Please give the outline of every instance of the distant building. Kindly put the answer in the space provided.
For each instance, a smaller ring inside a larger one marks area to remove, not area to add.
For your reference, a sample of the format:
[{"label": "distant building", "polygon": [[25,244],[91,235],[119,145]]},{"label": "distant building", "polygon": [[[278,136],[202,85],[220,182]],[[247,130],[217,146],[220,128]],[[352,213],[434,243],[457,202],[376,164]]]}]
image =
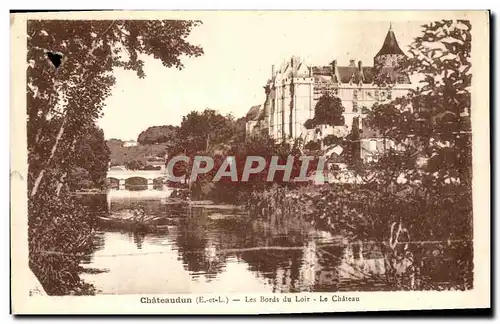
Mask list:
[{"label": "distant building", "polygon": [[246,116],[247,123],[246,124],[246,134],[252,134],[254,130],[255,127],[258,123],[259,118],[262,111],[263,105],[257,105],[251,107]]},{"label": "distant building", "polygon": [[123,147],[133,147],[138,145],[139,144],[135,141],[131,140],[127,141],[126,140],[123,144]]},{"label": "distant building", "polygon": [[[394,33],[390,28],[380,49],[374,58],[373,66],[364,66],[362,62],[353,60],[346,66],[338,65],[336,59],[327,66],[309,66],[301,58],[293,57],[282,65],[277,71],[272,67],[271,77],[264,87],[266,96],[264,104],[252,107],[247,114],[246,135],[251,136],[262,134],[267,134],[279,141],[286,141],[301,138],[306,142],[317,138],[313,130],[307,130],[304,125],[307,120],[314,117],[314,110],[316,103],[325,92],[340,98],[345,109],[344,116],[346,125],[345,130],[325,127],[323,133],[348,132],[352,127],[353,120],[357,120],[359,129],[363,130],[362,120],[375,102],[387,102],[396,97],[404,96],[412,87],[409,76],[398,72],[396,69],[405,55],[399,46]],[[370,142],[364,146],[373,147]]]},{"label": "distant building", "polygon": [[360,135],[360,159],[367,161],[376,161],[381,153],[382,154],[385,150],[390,148],[397,149],[395,143],[391,140],[383,137],[380,133],[369,128],[365,127],[363,131]]}]

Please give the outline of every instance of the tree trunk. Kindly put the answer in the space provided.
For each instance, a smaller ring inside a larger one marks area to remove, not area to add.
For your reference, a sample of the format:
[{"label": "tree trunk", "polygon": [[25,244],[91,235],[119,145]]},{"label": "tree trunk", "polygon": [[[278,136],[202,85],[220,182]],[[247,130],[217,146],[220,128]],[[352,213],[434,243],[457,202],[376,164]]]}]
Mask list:
[{"label": "tree trunk", "polygon": [[37,177],[34,183],[34,185],[30,195],[33,198],[36,194],[47,169],[51,162],[54,156],[60,141],[64,133],[65,129],[66,118],[64,118],[58,133],[54,144],[51,150],[51,153],[44,167],[40,172]]},{"label": "tree trunk", "polygon": [[[63,186],[64,186],[66,177],[67,177],[68,173],[68,171],[64,171],[62,175],[60,177],[58,181],[59,181],[56,191],[56,196],[58,197]],[[77,142],[76,137],[75,140],[74,138],[70,147],[69,154],[73,152],[75,150],[76,142]]]}]

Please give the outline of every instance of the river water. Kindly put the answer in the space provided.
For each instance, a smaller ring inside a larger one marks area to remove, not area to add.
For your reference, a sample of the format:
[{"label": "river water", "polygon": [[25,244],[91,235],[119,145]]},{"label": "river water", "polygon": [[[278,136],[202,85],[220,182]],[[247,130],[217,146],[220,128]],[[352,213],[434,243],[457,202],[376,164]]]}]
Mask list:
[{"label": "river water", "polygon": [[[146,214],[161,217],[164,225],[161,231],[145,234],[101,226],[96,227],[94,252],[80,265],[86,270],[79,276],[85,281],[94,285],[98,294],[151,294],[156,293],[297,292],[391,290],[396,288],[386,283],[384,262],[380,254],[374,251],[346,247],[341,237],[315,229],[298,215],[295,219],[256,219],[243,211],[203,208],[174,207],[159,200],[142,201],[127,199],[120,199],[112,202],[103,213],[112,214],[130,211],[140,204],[146,209]],[[444,279],[439,279],[439,265],[433,264],[431,273],[432,280],[450,284],[450,279],[458,281],[459,268]]]}]

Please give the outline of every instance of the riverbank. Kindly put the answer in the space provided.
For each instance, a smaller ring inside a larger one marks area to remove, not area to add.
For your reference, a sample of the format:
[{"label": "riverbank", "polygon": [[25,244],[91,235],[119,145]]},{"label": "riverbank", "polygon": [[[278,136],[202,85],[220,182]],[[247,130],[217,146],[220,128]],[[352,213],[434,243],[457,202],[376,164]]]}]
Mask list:
[{"label": "riverbank", "polygon": [[[364,185],[332,185],[306,186],[293,189],[276,186],[261,192],[253,192],[247,202],[249,214],[260,218],[269,219],[278,216],[288,218],[300,218],[310,223],[315,229],[342,236],[348,244],[353,244],[360,247],[359,258],[363,260],[362,251],[363,244],[379,251],[389,266],[387,273],[388,279],[400,284],[402,289],[441,289],[439,285],[430,287],[426,280],[415,281],[418,276],[430,271],[435,262],[452,262],[446,267],[454,267],[459,277],[452,289],[467,289],[470,285],[471,264],[462,262],[454,256],[457,250],[472,257],[470,244],[472,237],[472,212],[467,204],[470,194],[466,187],[452,184],[439,189],[433,188],[413,187],[409,185],[398,185],[376,188]],[[443,200],[434,198],[440,196]],[[455,226],[449,226],[451,221]]]}]

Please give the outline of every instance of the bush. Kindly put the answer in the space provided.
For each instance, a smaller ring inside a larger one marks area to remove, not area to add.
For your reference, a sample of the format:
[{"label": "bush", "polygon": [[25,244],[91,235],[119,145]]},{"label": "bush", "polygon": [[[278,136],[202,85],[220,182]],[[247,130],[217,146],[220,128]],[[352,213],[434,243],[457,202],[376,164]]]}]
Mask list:
[{"label": "bush", "polygon": [[[407,238],[399,237],[399,243],[410,242],[407,251],[412,254],[412,265],[417,272],[426,269],[423,260],[435,253],[441,255],[448,254],[452,262],[448,266],[453,268],[454,279],[449,282],[455,289],[470,289],[472,270],[472,212],[471,191],[465,186],[449,185],[438,188],[422,188],[416,189],[406,186],[391,186],[387,188],[369,185],[326,185],[321,187],[313,186],[303,187],[292,190],[277,186],[261,192],[254,191],[249,197],[247,205],[251,215],[266,217],[279,213],[286,217],[303,217],[318,229],[330,232],[334,235],[340,235],[350,242],[375,242],[386,260],[389,260],[387,277],[392,276],[391,264],[402,257],[396,253],[406,252],[401,244],[391,248],[391,239],[399,225],[406,231]],[[423,280],[416,289],[442,289],[430,282]],[[415,242],[443,242],[440,244],[422,245]],[[446,243],[449,239],[454,241],[453,245]],[[399,286],[400,282],[396,280],[395,284]]]},{"label": "bush", "polygon": [[29,216],[28,224],[29,256],[29,266],[49,295],[86,294],[95,294],[93,286],[83,282],[79,277],[80,265],[83,257],[90,254],[93,249],[92,231],[93,223],[91,214],[85,207],[80,205],[70,196],[57,196],[40,193],[39,199],[33,199],[29,200],[28,212]]}]

